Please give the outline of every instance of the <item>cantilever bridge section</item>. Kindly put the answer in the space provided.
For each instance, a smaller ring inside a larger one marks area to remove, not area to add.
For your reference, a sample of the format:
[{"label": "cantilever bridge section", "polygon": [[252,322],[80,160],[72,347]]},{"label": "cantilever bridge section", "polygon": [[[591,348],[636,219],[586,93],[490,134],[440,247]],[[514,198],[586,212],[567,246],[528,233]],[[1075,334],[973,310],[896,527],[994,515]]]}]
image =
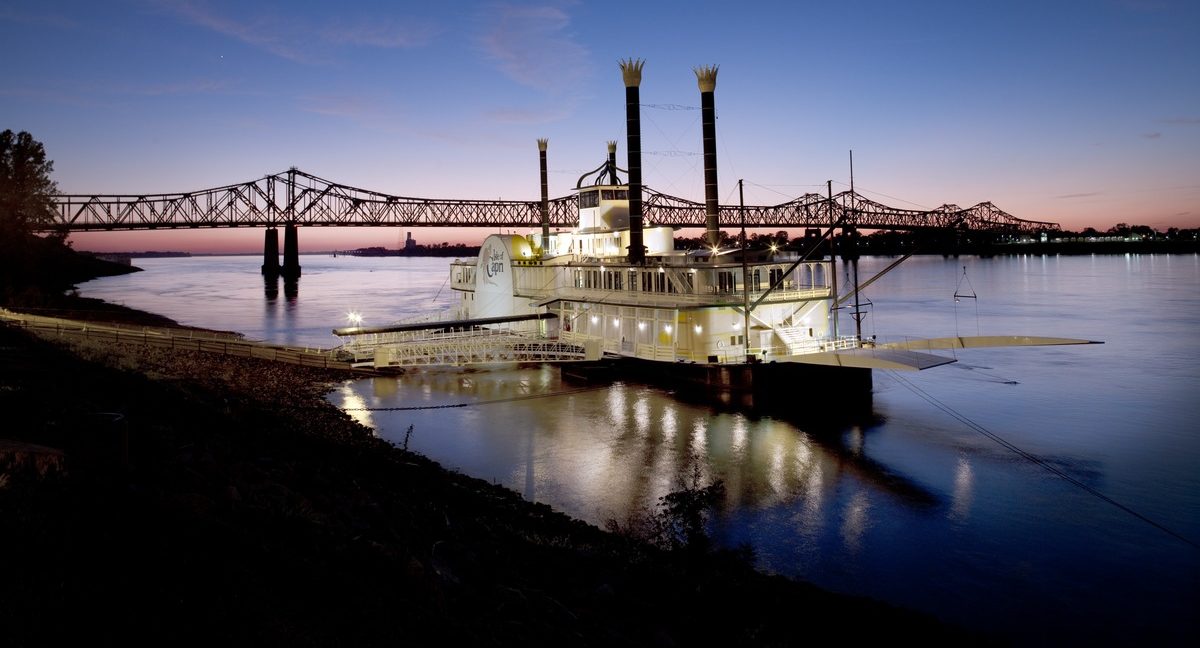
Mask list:
[{"label": "cantilever bridge section", "polygon": [[[190,192],[149,195],[57,195],[57,217],[45,230],[88,231],[298,226],[505,227],[538,227],[541,219],[541,201],[434,199],[397,196],[332,182],[294,168],[253,181]],[[862,230],[906,230],[957,229],[1026,235],[1060,228],[1054,223],[1018,219],[987,202],[964,208],[949,204],[928,211],[892,208],[847,190],[829,197],[811,193],[774,206],[720,206],[720,222],[726,226],[745,227],[781,229],[837,226]],[[647,188],[644,203],[644,218],[653,225],[704,228],[705,204],[663,194]],[[549,200],[550,227],[569,228],[576,224],[578,213],[575,195]]]}]

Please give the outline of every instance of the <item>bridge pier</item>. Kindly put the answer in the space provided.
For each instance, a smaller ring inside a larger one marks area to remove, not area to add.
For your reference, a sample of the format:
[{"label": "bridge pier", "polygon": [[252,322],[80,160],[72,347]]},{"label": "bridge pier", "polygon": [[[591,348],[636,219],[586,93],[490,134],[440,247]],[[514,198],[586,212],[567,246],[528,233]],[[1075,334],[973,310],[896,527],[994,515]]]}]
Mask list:
[{"label": "bridge pier", "polygon": [[284,238],[284,254],[282,270],[282,274],[285,279],[298,279],[301,275],[301,268],[298,257],[298,235],[296,225],[290,222],[285,225]]},{"label": "bridge pier", "polygon": [[278,252],[278,230],[274,227],[269,227],[265,233],[263,260],[261,268],[261,273],[266,276],[277,276],[280,271]]}]

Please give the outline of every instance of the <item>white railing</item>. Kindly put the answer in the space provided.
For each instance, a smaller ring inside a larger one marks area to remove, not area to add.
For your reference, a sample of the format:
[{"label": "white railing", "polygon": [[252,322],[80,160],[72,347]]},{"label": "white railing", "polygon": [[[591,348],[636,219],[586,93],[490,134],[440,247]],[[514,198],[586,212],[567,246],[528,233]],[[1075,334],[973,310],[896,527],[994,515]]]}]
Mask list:
[{"label": "white railing", "polygon": [[110,343],[129,343],[152,347],[188,351],[198,351],[230,356],[255,358],[313,367],[340,369],[349,369],[352,365],[338,357],[336,350],[277,345],[243,339],[236,334],[178,328],[154,327],[141,327],[115,323],[104,323],[31,315],[0,309],[0,322],[28,330],[43,338],[70,341],[89,340]]}]

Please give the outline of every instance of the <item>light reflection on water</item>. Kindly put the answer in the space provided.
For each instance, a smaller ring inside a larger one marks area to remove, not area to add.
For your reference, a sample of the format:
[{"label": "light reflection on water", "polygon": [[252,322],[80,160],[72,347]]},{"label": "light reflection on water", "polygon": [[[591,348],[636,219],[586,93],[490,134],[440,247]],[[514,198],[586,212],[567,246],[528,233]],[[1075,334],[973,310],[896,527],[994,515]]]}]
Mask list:
[{"label": "light reflection on water", "polygon": [[[1028,643],[1191,643],[1197,636],[1200,572],[1198,551],[1010,452],[962,422],[967,420],[1006,439],[1080,482],[1191,539],[1200,538],[1200,404],[1200,257],[1127,257],[912,258],[866,293],[875,305],[863,332],[882,338],[1018,333],[1104,340],[1104,346],[991,349],[955,353],[958,363],[914,374],[877,373],[870,412],[844,412],[846,420],[816,421],[811,414],[845,409],[836,402],[811,402],[800,392],[787,412],[737,411],[630,382],[584,392],[549,366],[479,371],[427,371],[347,383],[329,396],[345,407],[425,407],[469,403],[465,407],[363,413],[381,435],[401,444],[411,424],[410,447],[445,464],[597,524],[641,511],[690,478],[696,457],[703,480],[724,479],[728,494],[710,529],[723,546],[753,545],[760,566],[840,591],[875,597]],[[298,292],[291,301],[265,295],[255,259],[158,260],[144,273],[89,282],[82,293],[155,311],[189,324],[242,331],[253,337],[330,346],[329,332],[352,306],[376,324],[447,305],[446,260],[331,260],[306,257]],[[950,299],[965,267],[979,300],[965,306]],[[859,275],[866,277],[892,260],[863,258]]]}]

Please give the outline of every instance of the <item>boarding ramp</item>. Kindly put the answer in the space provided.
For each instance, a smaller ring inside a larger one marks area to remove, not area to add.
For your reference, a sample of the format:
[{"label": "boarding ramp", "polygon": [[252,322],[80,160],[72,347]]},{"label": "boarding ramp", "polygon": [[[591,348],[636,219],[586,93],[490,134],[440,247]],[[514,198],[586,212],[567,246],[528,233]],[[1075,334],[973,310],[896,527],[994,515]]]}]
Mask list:
[{"label": "boarding ramp", "polygon": [[554,318],[553,314],[544,313],[511,317],[452,320],[403,324],[381,327],[350,327],[332,331],[344,341],[337,353],[355,367],[380,369],[435,366],[457,366],[581,361],[598,360],[603,352],[599,340],[564,341],[545,334],[544,321]]}]

